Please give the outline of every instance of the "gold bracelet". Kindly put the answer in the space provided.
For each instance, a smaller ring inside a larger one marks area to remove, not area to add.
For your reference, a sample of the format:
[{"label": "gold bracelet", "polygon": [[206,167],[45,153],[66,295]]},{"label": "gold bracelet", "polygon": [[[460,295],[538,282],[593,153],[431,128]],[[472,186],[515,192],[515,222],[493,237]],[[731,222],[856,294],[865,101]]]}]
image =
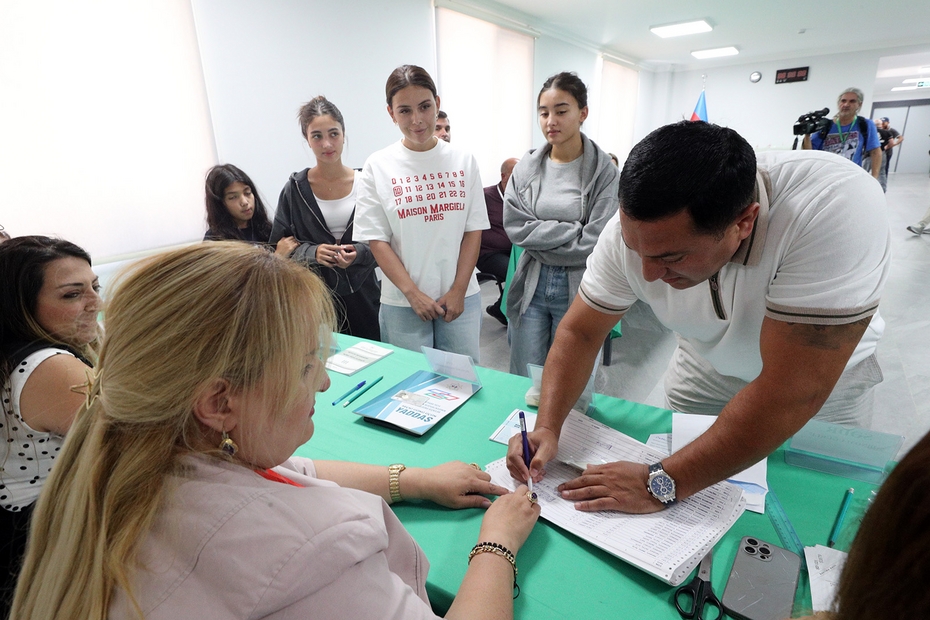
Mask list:
[{"label": "gold bracelet", "polygon": [[407,468],[402,464],[394,464],[389,466],[389,486],[390,496],[392,503],[397,503],[403,500],[399,487],[399,475]]},{"label": "gold bracelet", "polygon": [[477,555],[483,553],[492,553],[505,559],[511,564],[513,571],[513,588],[515,591],[513,598],[516,599],[520,593],[520,588],[517,582],[518,569],[515,562],[515,556],[511,551],[502,545],[492,542],[479,542],[472,549],[468,557],[468,564]]}]

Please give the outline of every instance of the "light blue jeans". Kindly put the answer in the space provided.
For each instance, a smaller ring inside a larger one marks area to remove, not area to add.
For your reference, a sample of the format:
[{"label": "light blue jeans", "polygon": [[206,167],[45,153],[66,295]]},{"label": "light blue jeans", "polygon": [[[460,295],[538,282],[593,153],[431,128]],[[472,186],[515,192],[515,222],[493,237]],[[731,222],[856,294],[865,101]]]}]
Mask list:
[{"label": "light blue jeans", "polygon": [[465,297],[463,313],[453,321],[447,323],[441,317],[430,321],[424,321],[409,307],[393,306],[381,303],[379,318],[382,340],[393,345],[419,352],[421,345],[455,353],[471,356],[475,364],[479,364],[480,352],[480,334],[482,315],[480,293]]},{"label": "light blue jeans", "polygon": [[512,321],[508,327],[508,335],[511,347],[510,373],[527,377],[527,363],[543,366],[552,343],[558,326],[570,306],[568,275],[563,267],[542,264],[538,282],[531,301],[526,311],[519,319],[519,327],[515,327]]}]

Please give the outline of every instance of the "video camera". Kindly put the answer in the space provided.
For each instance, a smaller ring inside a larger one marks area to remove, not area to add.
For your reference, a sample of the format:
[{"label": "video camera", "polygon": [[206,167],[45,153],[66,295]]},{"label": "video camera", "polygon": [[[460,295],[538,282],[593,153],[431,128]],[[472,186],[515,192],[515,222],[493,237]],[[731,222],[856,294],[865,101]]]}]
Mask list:
[{"label": "video camera", "polygon": [[793,132],[796,136],[813,134],[831,125],[832,119],[826,118],[830,111],[828,107],[824,109],[810,112],[799,117],[797,122],[793,125]]}]

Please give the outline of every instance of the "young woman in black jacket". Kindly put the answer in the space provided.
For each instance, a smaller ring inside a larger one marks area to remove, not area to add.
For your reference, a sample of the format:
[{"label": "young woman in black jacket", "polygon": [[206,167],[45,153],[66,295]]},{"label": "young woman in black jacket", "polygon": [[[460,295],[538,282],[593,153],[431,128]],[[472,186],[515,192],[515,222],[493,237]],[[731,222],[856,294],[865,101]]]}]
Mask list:
[{"label": "young woman in black jacket", "polygon": [[298,116],[302,133],[316,157],[316,166],[292,174],[281,192],[270,239],[272,244],[291,235],[299,243],[290,256],[314,269],[323,279],[332,291],[340,325],[340,332],[374,340],[381,340],[378,316],[380,305],[380,287],[374,272],[376,262],[367,244],[352,241],[355,210],[355,171],[341,163],[345,140],[345,129],[343,117],[338,108],[323,96],[318,96],[301,107]]}]

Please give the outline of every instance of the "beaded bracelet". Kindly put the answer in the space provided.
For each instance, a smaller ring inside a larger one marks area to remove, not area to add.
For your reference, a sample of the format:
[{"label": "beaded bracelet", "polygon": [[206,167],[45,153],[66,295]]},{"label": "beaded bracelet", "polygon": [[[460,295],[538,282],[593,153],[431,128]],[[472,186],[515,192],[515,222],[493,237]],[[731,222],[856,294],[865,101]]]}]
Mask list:
[{"label": "beaded bracelet", "polygon": [[516,599],[520,593],[520,588],[517,581],[518,570],[515,561],[515,556],[511,551],[502,545],[492,542],[479,542],[472,549],[468,557],[469,565],[474,556],[483,553],[492,553],[505,559],[511,564],[513,571],[513,588],[515,591],[513,598]]}]

